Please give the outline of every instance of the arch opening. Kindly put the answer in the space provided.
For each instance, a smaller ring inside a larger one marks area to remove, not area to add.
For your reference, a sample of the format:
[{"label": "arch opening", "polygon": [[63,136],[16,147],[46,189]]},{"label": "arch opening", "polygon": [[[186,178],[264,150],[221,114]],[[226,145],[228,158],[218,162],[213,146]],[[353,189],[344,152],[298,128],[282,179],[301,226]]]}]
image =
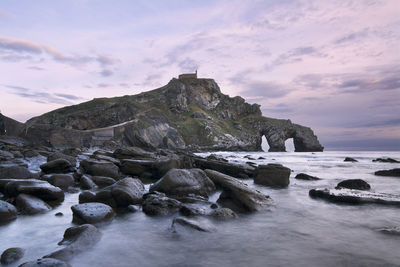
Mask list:
[{"label": "arch opening", "polygon": [[295,150],[294,139],[292,138],[287,138],[289,139],[285,140],[285,148],[286,152],[295,152]]},{"label": "arch opening", "polygon": [[268,152],[270,148],[270,147],[266,138],[263,134],[261,138],[262,140],[261,147],[264,152]]}]

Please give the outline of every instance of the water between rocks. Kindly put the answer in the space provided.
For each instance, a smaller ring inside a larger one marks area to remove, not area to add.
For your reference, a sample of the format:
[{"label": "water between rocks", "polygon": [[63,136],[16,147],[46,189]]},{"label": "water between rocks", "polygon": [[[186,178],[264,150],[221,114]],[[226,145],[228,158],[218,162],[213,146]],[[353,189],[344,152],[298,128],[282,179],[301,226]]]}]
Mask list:
[{"label": "water between rocks", "polygon": [[[279,163],[293,169],[288,189],[273,189],[253,184],[252,180],[244,180],[250,185],[271,196],[276,204],[272,211],[241,215],[238,219],[229,221],[213,221],[217,231],[209,233],[181,230],[174,234],[170,229],[173,217],[150,217],[141,212],[120,215],[111,224],[100,226],[103,236],[100,242],[92,249],[76,256],[70,262],[72,266],[268,266],[400,266],[400,236],[383,234],[377,230],[381,228],[400,226],[400,208],[377,205],[363,205],[359,206],[328,203],[322,200],[309,198],[308,192],[311,188],[322,187],[332,188],[343,179],[361,178],[370,183],[373,191],[400,194],[400,178],[374,176],[374,171],[384,169],[400,168],[400,164],[374,163],[372,159],[383,157],[400,158],[400,152],[367,152],[277,153],[217,152],[222,156],[232,162],[241,162],[252,161],[258,164]],[[0,251],[16,246],[26,248],[25,257],[15,265],[41,257],[57,249],[57,243],[61,240],[65,229],[71,226],[72,214],[70,207],[78,202],[78,194],[68,194],[63,204],[52,211],[45,214],[33,216],[19,216],[17,220],[7,225],[0,226]],[[318,181],[305,181],[293,179],[300,171],[323,179]],[[358,163],[342,162],[346,156],[358,159]],[[264,157],[264,160],[247,160],[246,154],[253,158]],[[65,216],[55,217],[56,212],[63,212]],[[218,193],[213,196],[213,200],[217,199]]]}]

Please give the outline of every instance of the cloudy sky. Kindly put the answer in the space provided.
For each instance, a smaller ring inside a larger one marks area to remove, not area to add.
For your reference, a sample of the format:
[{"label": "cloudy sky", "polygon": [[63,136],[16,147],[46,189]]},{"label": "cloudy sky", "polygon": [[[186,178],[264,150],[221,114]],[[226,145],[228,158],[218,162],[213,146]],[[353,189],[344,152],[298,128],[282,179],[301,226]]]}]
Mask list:
[{"label": "cloudy sky", "polygon": [[221,87],[222,92],[231,96],[240,95],[252,103],[259,103],[265,116],[290,119],[294,122],[312,127],[322,143],[329,149],[361,149],[400,150],[400,0],[312,1],[271,0],[259,1],[212,1],[204,0],[172,1],[97,1],[87,0],[49,1],[0,0],[0,109],[3,114],[23,122],[29,118],[60,107],[86,101],[96,97],[110,97],[119,95],[134,94],[161,86],[180,73],[198,70],[200,77],[214,78]]}]

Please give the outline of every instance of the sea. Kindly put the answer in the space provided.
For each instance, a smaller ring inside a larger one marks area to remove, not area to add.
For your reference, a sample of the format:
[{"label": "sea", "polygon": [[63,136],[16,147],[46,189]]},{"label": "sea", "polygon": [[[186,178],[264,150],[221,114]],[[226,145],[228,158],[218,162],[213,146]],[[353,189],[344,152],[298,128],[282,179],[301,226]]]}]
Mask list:
[{"label": "sea", "polygon": [[[400,226],[400,207],[371,204],[358,205],[336,204],[309,197],[309,190],[315,188],[333,188],[341,181],[347,179],[362,179],[370,183],[372,192],[382,192],[400,195],[400,178],[375,176],[373,172],[380,170],[400,168],[400,164],[372,162],[375,158],[388,157],[400,160],[400,152],[387,152],[330,151],[310,153],[286,152],[273,153],[257,152],[212,152],[234,163],[252,162],[258,164],[278,163],[291,168],[290,185],[282,190],[254,184],[252,179],[245,179],[244,182],[270,196],[274,201],[274,207],[269,211],[240,214],[237,219],[225,221],[210,221],[215,230],[211,232],[202,232],[187,230],[172,232],[171,225],[174,215],[163,217],[150,217],[141,212],[121,214],[116,217],[112,223],[99,227],[103,235],[99,243],[87,251],[77,255],[69,262],[74,267],[87,266],[211,266],[215,267],[230,266],[319,266],[327,267],[346,266],[400,266],[400,235],[383,234],[380,229]],[[24,259],[11,266],[17,266],[23,262],[39,258],[60,248],[57,244],[62,238],[65,229],[72,226],[72,214],[70,207],[78,202],[78,193],[67,193],[65,201],[53,210],[45,214],[33,216],[19,216],[17,220],[0,227],[0,251],[13,247],[21,247],[25,249]],[[305,173],[322,179],[317,181],[307,181],[293,179],[297,173]],[[40,157],[29,162],[31,170],[36,170],[45,159]],[[352,157],[359,162],[344,162],[344,157]],[[218,199],[219,191],[209,198],[213,201]],[[199,156],[205,157],[212,153],[200,153]],[[65,216],[54,216],[61,211]]]}]

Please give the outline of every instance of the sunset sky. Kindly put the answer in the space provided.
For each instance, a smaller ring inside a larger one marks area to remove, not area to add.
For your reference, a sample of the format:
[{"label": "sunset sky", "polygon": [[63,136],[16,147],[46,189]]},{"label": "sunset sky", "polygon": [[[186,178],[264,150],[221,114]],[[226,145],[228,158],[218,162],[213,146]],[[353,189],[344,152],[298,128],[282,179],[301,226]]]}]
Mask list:
[{"label": "sunset sky", "polygon": [[23,122],[32,117],[57,108],[86,101],[93,98],[135,94],[162,86],[181,73],[198,71],[200,77],[215,78],[223,93],[233,96],[240,95],[251,103],[259,103],[265,116],[287,119],[312,127],[323,145],[329,149],[400,150],[400,0],[316,1],[234,1],[194,1],[94,1],[88,0],[46,1],[0,0],[0,109],[3,114]]}]

